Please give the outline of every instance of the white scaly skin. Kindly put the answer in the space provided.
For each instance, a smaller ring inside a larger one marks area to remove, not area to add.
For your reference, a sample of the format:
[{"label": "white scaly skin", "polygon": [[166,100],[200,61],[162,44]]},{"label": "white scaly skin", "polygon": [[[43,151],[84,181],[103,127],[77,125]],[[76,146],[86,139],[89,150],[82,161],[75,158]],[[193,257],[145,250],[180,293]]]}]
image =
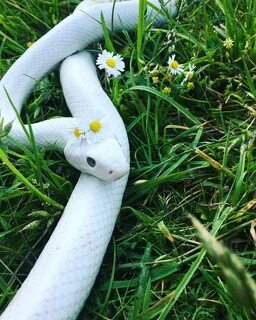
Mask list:
[{"label": "white scaly skin", "polygon": [[[81,308],[93,285],[114,227],[117,215],[119,211],[123,194],[127,179],[127,174],[122,178],[112,182],[105,182],[87,174],[82,174],[71,196],[59,223],[26,280],[0,319],[15,319],[19,315],[18,320],[32,320],[45,319],[49,320],[70,319],[76,319]],[[129,157],[129,149],[127,135],[122,121],[118,113],[100,85],[95,68],[95,64],[89,54],[81,53],[65,59],[61,69],[61,75],[63,87],[69,78],[69,85],[64,89],[69,101],[69,106],[72,112],[73,103],[77,113],[82,117],[89,112],[100,106],[109,116],[115,126],[115,130],[118,134],[118,140],[126,156]],[[92,83],[97,91],[98,96],[94,103],[90,105],[91,92],[84,90],[84,86],[76,86],[73,76],[85,83]],[[75,75],[70,75],[70,68],[76,68],[76,63],[80,71]],[[78,95],[81,99],[79,103],[75,100]],[[107,154],[112,154],[113,150]],[[57,131],[61,130],[60,126]]]},{"label": "white scaly skin", "polygon": [[[27,278],[1,317],[1,320],[69,320],[76,319],[93,285],[113,230],[120,207],[128,175],[111,182],[106,182],[86,173],[82,173],[62,216],[54,232]],[[35,82],[33,79],[39,80],[50,70],[66,57],[85,47],[90,43],[103,37],[101,25],[94,19],[100,20],[100,13],[103,12],[107,25],[111,27],[112,5],[108,4],[102,4],[90,8],[80,7],[86,14],[80,10],[64,20],[36,43],[12,66],[0,83],[0,96],[1,114],[6,121],[15,120],[11,134],[25,143],[26,139],[21,132],[14,113],[9,101],[6,97],[3,87],[5,86],[19,113],[24,100],[31,90]],[[125,156],[129,158],[129,150],[126,132],[122,121],[112,103],[102,89],[96,74],[95,66],[89,54],[81,53],[66,59],[61,67],[61,80],[67,102],[73,116],[79,119],[85,119],[92,110],[100,108],[111,120],[111,125],[107,128],[118,142]],[[43,137],[41,144],[50,143],[56,143],[57,147],[65,149],[65,145],[62,141],[63,132],[70,132],[69,120],[76,121],[71,119],[54,119],[49,122],[33,125],[33,130],[38,141]],[[131,1],[115,4],[114,30],[120,30],[124,28],[130,30],[135,28],[138,14],[138,1]],[[159,16],[155,20],[156,24],[163,22],[163,17]],[[109,155],[106,151],[101,155],[105,160]],[[158,1],[152,1],[154,5],[159,6]],[[148,8],[150,13],[154,9]],[[84,84],[77,87],[77,83]],[[122,27],[120,23],[120,17],[122,21]],[[77,72],[71,73],[77,68]]]}]

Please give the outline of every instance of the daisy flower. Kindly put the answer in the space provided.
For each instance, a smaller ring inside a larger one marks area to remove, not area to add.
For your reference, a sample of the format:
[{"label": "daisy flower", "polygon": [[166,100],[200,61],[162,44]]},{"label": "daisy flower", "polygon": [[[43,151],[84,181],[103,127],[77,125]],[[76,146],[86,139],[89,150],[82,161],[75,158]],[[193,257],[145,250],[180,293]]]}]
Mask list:
[{"label": "daisy flower", "polygon": [[171,55],[173,56],[169,57],[168,62],[167,62],[169,70],[170,70],[171,74],[176,75],[180,74],[184,72],[184,69],[182,64],[179,64],[177,60],[175,60],[175,55]]},{"label": "daisy flower", "polygon": [[85,117],[89,120],[79,120],[74,126],[73,124],[72,135],[74,141],[78,142],[82,140],[86,140],[89,144],[93,144],[98,142],[102,140],[108,135],[105,120],[105,114],[98,110],[92,112]]},{"label": "daisy flower", "polygon": [[89,129],[86,133],[86,136],[89,142],[92,143],[96,143],[102,140],[106,135],[107,127],[106,129],[105,115],[104,113],[98,110],[97,110],[89,115]]},{"label": "daisy flower", "polygon": [[85,134],[83,126],[83,121],[79,119],[75,118],[72,118],[71,122],[70,120],[70,126],[67,130],[66,134],[66,138],[69,142],[71,145],[75,145],[79,146],[85,138]]},{"label": "daisy flower", "polygon": [[120,54],[115,55],[112,53],[105,50],[103,50],[102,53],[99,54],[96,61],[96,64],[100,70],[105,69],[109,77],[110,76],[116,77],[118,76],[124,71],[125,67],[125,63],[122,61],[123,59]]}]

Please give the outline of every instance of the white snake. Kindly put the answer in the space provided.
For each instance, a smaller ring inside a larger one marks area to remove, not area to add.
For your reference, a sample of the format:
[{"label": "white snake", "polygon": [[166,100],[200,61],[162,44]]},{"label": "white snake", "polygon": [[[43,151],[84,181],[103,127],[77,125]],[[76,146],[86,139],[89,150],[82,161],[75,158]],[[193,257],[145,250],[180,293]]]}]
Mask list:
[{"label": "white snake", "polygon": [[[63,150],[68,161],[82,173],[60,220],[51,237],[28,276],[7,308],[0,317],[1,320],[69,320],[76,319],[92,287],[98,272],[118,215],[129,171],[129,149],[126,131],[121,118],[110,100],[103,90],[97,76],[94,62],[91,55],[85,52],[75,53],[103,37],[103,30],[100,23],[102,12],[108,29],[113,26],[114,31],[131,30],[136,28],[139,6],[137,0],[116,3],[113,12],[113,4],[109,3],[93,5],[93,1],[83,1],[73,13],[65,19],[29,48],[11,67],[0,82],[0,111],[5,123],[13,120],[13,126],[9,135],[29,147],[28,140],[18,121],[7,92],[15,108],[20,112],[24,101],[37,81],[64,60],[60,67],[61,81],[65,98],[73,118],[56,118],[31,125],[37,145],[52,148],[53,146]],[[74,128],[83,128],[83,124],[93,119],[96,109],[104,113],[105,134],[97,141],[74,137]],[[147,7],[147,19],[154,17],[154,25],[164,23],[164,15],[159,14],[151,5]],[[171,15],[175,14],[175,0],[166,5]],[[157,8],[161,7],[157,0],[150,1]]]}]

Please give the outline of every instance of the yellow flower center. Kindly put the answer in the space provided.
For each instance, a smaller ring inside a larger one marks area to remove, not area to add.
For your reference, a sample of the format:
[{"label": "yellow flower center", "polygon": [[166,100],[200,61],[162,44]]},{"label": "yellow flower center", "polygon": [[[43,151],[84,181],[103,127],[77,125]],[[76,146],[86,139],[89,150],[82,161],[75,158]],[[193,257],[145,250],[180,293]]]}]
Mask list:
[{"label": "yellow flower center", "polygon": [[76,137],[79,138],[81,134],[81,132],[79,128],[75,128],[73,132]]},{"label": "yellow flower center", "polygon": [[170,65],[173,69],[177,69],[179,67],[179,63],[175,60],[173,60]]},{"label": "yellow flower center", "polygon": [[109,67],[114,68],[116,65],[116,60],[114,58],[110,58],[106,60],[106,63]]},{"label": "yellow flower center", "polygon": [[90,129],[94,132],[96,133],[100,131],[102,127],[102,126],[100,122],[101,121],[95,120],[94,120],[90,122]]}]

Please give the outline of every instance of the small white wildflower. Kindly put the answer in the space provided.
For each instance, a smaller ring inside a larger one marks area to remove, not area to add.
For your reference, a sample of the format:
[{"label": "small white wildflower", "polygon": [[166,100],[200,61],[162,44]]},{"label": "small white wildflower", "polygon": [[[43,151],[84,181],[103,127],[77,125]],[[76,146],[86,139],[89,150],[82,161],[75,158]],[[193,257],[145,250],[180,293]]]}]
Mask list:
[{"label": "small white wildflower", "polygon": [[86,140],[89,144],[93,144],[98,142],[102,140],[108,135],[109,135],[105,119],[106,118],[104,112],[103,114],[100,110],[96,110],[92,112],[85,117],[89,120],[80,120],[76,123],[73,126],[72,133],[73,139],[72,139],[74,143],[78,143],[82,141],[82,140]]},{"label": "small white wildflower", "polygon": [[177,60],[175,60],[175,55],[171,55],[173,56],[169,57],[167,64],[168,64],[168,67],[170,71],[173,75],[180,74],[184,72],[184,69],[182,64],[179,64]]},{"label": "small white wildflower", "polygon": [[105,114],[101,111],[97,110],[93,112],[92,112],[90,116],[89,117],[89,129],[86,133],[86,138],[89,142],[90,143],[96,143],[102,140],[106,137],[107,133],[107,128],[105,118],[106,120]]},{"label": "small white wildflower", "polygon": [[188,71],[186,71],[185,76],[184,82],[185,81],[189,81],[193,78],[195,67],[195,65],[191,65],[190,62],[188,66]]},{"label": "small white wildflower", "polygon": [[120,54],[115,55],[105,50],[103,50],[102,53],[99,54],[96,61],[96,65],[98,65],[98,68],[101,69],[105,69],[109,77],[110,76],[116,77],[118,76],[124,71],[125,67],[125,63],[122,61],[123,59]]}]

